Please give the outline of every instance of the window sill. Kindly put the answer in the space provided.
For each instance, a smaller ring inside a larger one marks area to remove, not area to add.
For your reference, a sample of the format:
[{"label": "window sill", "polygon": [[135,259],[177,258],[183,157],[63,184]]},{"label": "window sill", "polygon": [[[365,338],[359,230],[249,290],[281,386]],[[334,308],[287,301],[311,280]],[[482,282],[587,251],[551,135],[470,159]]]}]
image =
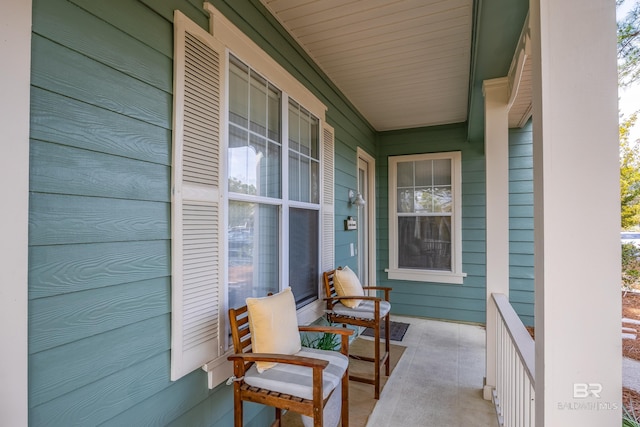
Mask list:
[{"label": "window sill", "polygon": [[398,269],[388,268],[384,271],[388,273],[388,278],[394,280],[402,280],[454,284],[463,284],[463,280],[467,276],[466,273],[443,272],[437,271],[420,270]]},{"label": "window sill", "polygon": [[319,299],[297,310],[297,316],[299,325],[304,325],[311,324],[324,315],[325,303]]},{"label": "window sill", "polygon": [[224,382],[233,375],[233,363],[227,359],[228,355],[232,354],[232,348],[223,355],[203,365],[202,368],[208,374],[208,388],[212,389]]}]

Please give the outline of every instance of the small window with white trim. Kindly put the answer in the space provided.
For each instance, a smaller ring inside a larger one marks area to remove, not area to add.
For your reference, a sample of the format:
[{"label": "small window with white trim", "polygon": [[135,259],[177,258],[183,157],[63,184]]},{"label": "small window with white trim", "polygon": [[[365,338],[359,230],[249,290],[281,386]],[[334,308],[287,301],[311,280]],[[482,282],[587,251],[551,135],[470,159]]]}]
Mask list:
[{"label": "small window with white trim", "polygon": [[389,233],[390,265],[387,270],[390,279],[423,281],[461,284],[465,275],[462,271],[461,252],[461,152],[447,152],[389,157]]}]

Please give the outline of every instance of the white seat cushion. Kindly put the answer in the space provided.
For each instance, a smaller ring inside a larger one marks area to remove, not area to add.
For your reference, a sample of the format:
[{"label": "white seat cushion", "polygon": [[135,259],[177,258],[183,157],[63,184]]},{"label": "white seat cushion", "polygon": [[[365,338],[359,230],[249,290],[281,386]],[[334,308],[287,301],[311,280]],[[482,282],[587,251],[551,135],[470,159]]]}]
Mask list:
[{"label": "white seat cushion", "polygon": [[[341,303],[333,304],[333,310],[334,314],[369,319],[374,319],[375,302],[370,300],[365,300],[356,308],[350,308],[345,306]],[[385,316],[390,312],[391,306],[389,302],[382,300],[380,303],[380,316],[381,318]]]},{"label": "white seat cushion", "polygon": [[[337,427],[341,419],[342,393],[341,387],[337,387],[329,399],[323,411],[323,427]],[[314,423],[312,417],[302,415],[301,417],[304,427],[313,427]]]},{"label": "white seat cushion", "polygon": [[[244,381],[249,385],[295,396],[307,399],[313,399],[312,368],[281,363],[279,363],[262,373],[258,373],[255,363],[245,374]],[[304,347],[296,355],[330,361],[328,366],[323,370],[323,400],[327,397],[331,391],[340,386],[341,381],[349,362],[348,358],[340,352],[308,348]]]}]

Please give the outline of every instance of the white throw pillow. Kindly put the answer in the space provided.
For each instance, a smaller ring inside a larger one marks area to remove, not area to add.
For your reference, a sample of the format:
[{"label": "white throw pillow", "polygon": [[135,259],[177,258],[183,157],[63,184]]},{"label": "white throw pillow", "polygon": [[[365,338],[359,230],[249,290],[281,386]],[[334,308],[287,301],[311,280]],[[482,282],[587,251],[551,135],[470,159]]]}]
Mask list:
[{"label": "white throw pillow", "polygon": [[[252,351],[256,353],[295,354],[301,350],[301,341],[298,326],[294,296],[290,287],[277,294],[260,298],[247,298],[246,302],[248,309],[249,326],[251,333]],[[257,362],[257,370],[261,373],[275,365],[275,363]]]},{"label": "white throw pillow", "polygon": [[[334,277],[334,287],[338,296],[364,296],[364,290],[358,278],[352,270],[347,265],[344,268],[335,270]],[[347,300],[341,300],[342,304],[351,308],[357,308],[363,300],[356,299],[349,299]]]}]

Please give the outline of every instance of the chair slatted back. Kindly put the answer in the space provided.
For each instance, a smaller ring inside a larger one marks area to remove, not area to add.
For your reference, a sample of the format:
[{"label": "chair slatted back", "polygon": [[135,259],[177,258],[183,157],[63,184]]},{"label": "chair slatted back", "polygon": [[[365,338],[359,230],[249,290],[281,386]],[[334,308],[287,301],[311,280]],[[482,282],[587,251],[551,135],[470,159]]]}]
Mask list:
[{"label": "chair slatted back", "polygon": [[[334,280],[335,270],[333,270],[323,273],[323,279],[325,291],[326,298],[332,298],[338,296],[337,292],[336,292],[334,284]],[[327,308],[332,310],[333,306],[333,301],[328,299],[327,304]]]},{"label": "chair slatted back", "polygon": [[[230,309],[229,312],[230,326],[235,353],[252,353],[251,332],[249,326],[248,309],[246,305],[236,309]],[[252,362],[245,365],[245,370],[249,368],[252,364]]]}]

